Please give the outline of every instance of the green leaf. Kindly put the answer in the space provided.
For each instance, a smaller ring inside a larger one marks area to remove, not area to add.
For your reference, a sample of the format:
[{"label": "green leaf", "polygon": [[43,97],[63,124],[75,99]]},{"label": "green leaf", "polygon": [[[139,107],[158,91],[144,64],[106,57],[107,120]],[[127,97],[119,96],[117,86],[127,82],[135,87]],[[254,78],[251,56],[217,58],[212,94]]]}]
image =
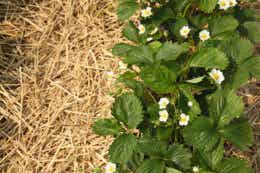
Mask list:
[{"label": "green leaf", "polygon": [[122,75],[121,73],[119,77],[118,78],[119,83],[120,82],[125,82],[123,81],[129,79],[133,79],[138,75],[134,72],[130,71],[128,71],[124,72]]},{"label": "green leaf", "polygon": [[239,119],[234,122],[220,130],[221,134],[225,137],[225,139],[229,141],[237,147],[242,150],[245,150],[253,144],[253,132],[251,127],[247,120],[243,119]]},{"label": "green leaf", "polygon": [[157,103],[152,103],[154,104],[150,104],[147,108],[147,112],[149,116],[149,119],[151,122],[159,120],[158,119],[158,113],[160,109],[159,108],[159,104]]},{"label": "green leaf", "polygon": [[119,133],[121,130],[121,128],[117,121],[114,119],[101,119],[97,121],[96,121],[94,125],[93,124],[93,129],[94,133],[95,133],[102,136],[111,135],[115,135],[119,134]]},{"label": "green leaf", "polygon": [[152,64],[154,62],[154,58],[152,52],[149,48],[148,46],[142,45],[144,46],[137,47],[131,50],[127,55],[127,57],[125,57],[124,61],[129,64],[131,65],[134,64]]},{"label": "green leaf", "polygon": [[161,62],[161,65],[164,65],[166,67],[178,76],[183,73],[181,72],[183,71],[181,71],[183,67],[182,68],[182,63],[180,61],[184,60],[180,58],[181,59],[179,59],[175,61],[165,61]]},{"label": "green leaf", "polygon": [[[221,33],[215,36],[210,40],[209,39],[209,43],[210,41],[214,42],[215,40],[216,47],[221,46],[217,44],[220,44],[220,41],[228,41],[237,36],[239,36],[238,32],[234,31],[226,31],[228,32]],[[207,42],[206,43],[207,45]]]},{"label": "green leaf", "polygon": [[226,80],[225,84],[231,89],[236,89],[243,85],[247,83],[250,76],[249,73],[249,69],[247,68],[242,64],[235,68],[234,66],[234,70],[236,70],[232,73],[227,74],[230,75],[232,75]]},{"label": "green leaf", "polygon": [[136,47],[128,44],[122,43],[118,43],[120,44],[116,44],[112,49],[112,54],[115,56],[125,57],[127,54],[129,52],[134,48]]},{"label": "green leaf", "polygon": [[211,167],[215,169],[217,165],[221,162],[224,156],[224,152],[225,152],[224,148],[224,144],[221,140],[220,142],[215,150],[212,151],[211,156]]},{"label": "green leaf", "polygon": [[165,164],[162,160],[156,159],[151,159],[144,161],[141,165],[137,170],[136,173],[163,173],[165,169]]},{"label": "green leaf", "polygon": [[192,124],[188,125],[184,130],[184,133],[183,133],[186,144],[192,145],[194,147],[202,151],[208,151],[212,149],[215,145],[219,139],[219,136],[215,127],[214,128],[214,123],[211,119],[203,117],[198,117],[198,118],[194,120]]},{"label": "green leaf", "polygon": [[161,48],[160,49],[156,56],[156,59],[159,60],[163,60],[167,61],[170,60],[176,60],[181,54],[189,51],[189,44],[187,43],[179,44],[177,43],[165,42]]},{"label": "green leaf", "polygon": [[214,36],[215,36],[222,33],[235,30],[238,26],[239,24],[237,20],[233,17],[229,15],[227,16],[218,16],[214,17],[210,23],[210,27],[211,35]]},{"label": "green leaf", "polygon": [[[173,131],[174,130],[172,126],[168,127],[160,127],[156,128],[156,136],[158,139],[159,140],[169,141],[172,135]],[[156,113],[157,117],[158,119],[158,109]]]},{"label": "green leaf", "polygon": [[233,58],[236,62],[238,64],[240,64],[247,59],[247,58],[252,56],[254,51],[254,45],[248,40],[241,38],[239,39],[235,39],[228,43],[228,45],[226,49],[228,55]]},{"label": "green leaf", "polygon": [[176,169],[167,167],[166,169],[166,173],[184,173]]},{"label": "green leaf", "polygon": [[167,159],[171,160],[175,164],[181,168],[186,170],[190,168],[191,160],[192,155],[191,155],[190,151],[187,150],[183,145],[175,144],[171,146],[170,146],[167,153],[166,158]]},{"label": "green leaf", "polygon": [[245,160],[241,160],[236,158],[228,158],[221,162],[221,163],[218,167],[217,169],[218,173],[253,173],[252,169],[251,168]]},{"label": "green leaf", "polygon": [[119,164],[127,163],[132,157],[134,151],[136,147],[137,141],[136,143],[136,138],[134,135],[128,134],[124,134],[115,139],[114,141],[111,145],[109,149],[110,160],[115,163],[121,163]]},{"label": "green leaf", "polygon": [[257,57],[252,57],[245,61],[242,65],[246,70],[247,68],[250,74],[258,79],[260,79],[260,58],[259,56]]},{"label": "green leaf", "polygon": [[199,76],[201,77],[192,78],[194,79],[186,80],[185,82],[194,84],[202,82],[205,77],[206,76]]},{"label": "green leaf", "polygon": [[247,33],[248,38],[253,42],[257,44],[259,44],[260,42],[260,23],[252,21],[247,21],[249,22],[245,22],[243,25],[243,26],[245,29]]},{"label": "green leaf", "polygon": [[136,128],[143,119],[143,108],[141,103],[137,96],[136,96],[133,94],[127,93],[117,98],[116,99],[114,104],[113,105],[112,110],[112,114],[118,121],[122,122],[130,128],[132,129]]},{"label": "green leaf", "polygon": [[237,19],[238,19],[240,23],[242,23],[246,21],[250,21],[254,20],[252,21],[256,20],[256,12],[254,8],[244,8],[242,9],[236,9],[235,11],[235,15]]},{"label": "green leaf", "polygon": [[260,67],[259,69],[260,63],[260,58],[258,57],[249,57],[251,58],[247,58],[244,62],[240,64],[236,67],[233,67],[233,71],[227,74],[231,76],[227,76],[226,84],[229,88],[234,89],[238,88],[243,85],[247,83],[248,83],[250,76],[254,76],[255,78],[260,79]]},{"label": "green leaf", "polygon": [[224,144],[223,140],[220,140],[220,141],[216,148],[215,148],[211,151],[204,152],[202,151],[199,152],[202,157],[209,167],[214,170],[217,166],[222,160],[224,155]]},{"label": "green leaf", "polygon": [[201,28],[201,29],[206,25],[209,23],[209,17],[205,15],[201,14],[196,15],[189,16],[190,18],[190,20],[194,26],[195,25],[197,28]]},{"label": "green leaf", "polygon": [[155,25],[159,25],[164,22],[168,20],[174,19],[174,17],[175,17],[173,12],[171,8],[168,8],[163,6],[157,10],[156,11],[153,16],[149,21],[150,22],[154,24]]},{"label": "green leaf", "polygon": [[190,66],[193,67],[197,67],[212,68],[225,69],[227,66],[229,62],[228,63],[228,58],[226,57],[224,53],[219,50],[215,48],[203,48],[199,50],[199,52],[194,55],[191,60]]},{"label": "green leaf", "polygon": [[191,108],[190,108],[193,114],[197,115],[201,113],[200,105],[198,103],[194,97],[192,92],[189,88],[184,86],[185,85],[180,85],[178,86],[181,92],[187,99],[187,101],[191,101],[193,105],[192,106]]},{"label": "green leaf", "polygon": [[130,40],[130,41],[137,42],[137,44],[140,40],[138,30],[135,25],[131,22],[129,22],[125,27],[123,30],[123,36]]},{"label": "green leaf", "polygon": [[222,127],[230,123],[235,117],[239,117],[242,113],[244,108],[244,106],[242,98],[237,96],[234,90],[219,90],[212,94],[213,95],[208,96],[208,100],[209,112],[210,116],[217,122],[219,127]]},{"label": "green leaf", "polygon": [[172,0],[174,3],[173,8],[176,10],[173,10],[179,13],[180,13],[186,8],[184,7],[188,7],[186,6],[194,0],[180,0],[182,1],[178,0]]},{"label": "green leaf", "polygon": [[137,75],[136,73],[128,71],[126,71],[126,72],[120,75],[118,79],[119,82],[123,82],[127,87],[133,90],[138,97],[142,97],[144,93],[144,88],[142,83],[141,82],[134,79]]},{"label": "green leaf", "polygon": [[139,98],[143,97],[144,93],[144,88],[143,84],[139,81],[132,79],[127,79],[129,80],[124,80],[124,82],[128,88],[132,89],[138,97],[141,97]]},{"label": "green leaf", "polygon": [[127,20],[135,13],[138,8],[138,2],[137,4],[136,0],[119,0],[119,4],[118,8],[117,13],[119,20]]},{"label": "green leaf", "polygon": [[138,150],[146,155],[153,156],[159,156],[164,157],[162,156],[166,153],[168,146],[166,141],[159,141],[161,140],[146,137],[145,138],[141,138],[138,142]]},{"label": "green leaf", "polygon": [[215,8],[217,4],[217,0],[199,0],[199,8],[203,11],[207,13],[209,13],[213,12],[213,11]]},{"label": "green leaf", "polygon": [[141,72],[141,77],[145,84],[146,85],[153,90],[160,93],[167,93],[172,91],[177,75],[174,73],[166,67],[161,65],[162,66],[151,66],[143,68],[143,69]]},{"label": "green leaf", "polygon": [[157,53],[162,45],[162,43],[158,41],[154,41],[148,44],[148,45],[151,50],[153,53]]},{"label": "green leaf", "polygon": [[[143,154],[137,151],[135,151],[132,157],[132,158],[127,165],[129,166],[127,167],[131,167],[132,170],[136,170],[144,160],[145,159]],[[115,173],[121,173],[123,171],[124,173],[125,169],[123,168],[126,168],[125,165],[123,165],[121,166],[123,167],[119,166],[120,167],[124,170],[117,170],[119,171]],[[126,172],[129,173],[131,172]]]}]

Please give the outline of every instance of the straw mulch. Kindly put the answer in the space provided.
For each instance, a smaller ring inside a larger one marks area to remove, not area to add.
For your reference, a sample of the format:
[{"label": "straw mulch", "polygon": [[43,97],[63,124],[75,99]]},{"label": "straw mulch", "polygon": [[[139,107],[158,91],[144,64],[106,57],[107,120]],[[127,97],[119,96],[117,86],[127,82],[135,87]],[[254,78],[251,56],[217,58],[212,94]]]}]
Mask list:
[{"label": "straw mulch", "polygon": [[[9,173],[91,173],[93,168],[103,165],[106,161],[107,149],[111,141],[110,138],[99,137],[93,134],[90,127],[96,119],[109,114],[110,102],[106,95],[107,91],[111,89],[111,84],[106,79],[104,72],[112,70],[116,72],[117,60],[113,58],[109,50],[113,45],[121,40],[121,26],[117,21],[114,0],[44,0],[40,1],[32,0],[5,0],[0,2],[0,138],[0,172]],[[240,94],[244,96],[247,104],[246,112],[249,116],[252,124],[255,128],[258,147],[254,147],[249,153],[241,153],[232,149],[230,154],[240,156],[250,160],[257,168],[259,160],[259,138],[260,134],[259,123],[260,91],[256,81],[241,89]],[[259,168],[255,170],[259,172]]]},{"label": "straw mulch", "polygon": [[113,70],[116,66],[117,62],[112,56],[109,50],[114,44],[120,41],[120,27],[115,12],[115,4],[110,0],[45,0],[41,2],[16,0],[0,2],[2,15],[5,15],[0,24],[1,47],[0,52],[0,72],[0,168],[1,172],[13,173],[17,172],[24,173],[44,173],[79,172],[90,173],[93,168],[104,163],[108,145],[112,139],[99,137],[93,134],[90,127],[94,120],[108,114],[110,103],[105,94],[111,86],[106,80],[104,74],[105,70]]}]

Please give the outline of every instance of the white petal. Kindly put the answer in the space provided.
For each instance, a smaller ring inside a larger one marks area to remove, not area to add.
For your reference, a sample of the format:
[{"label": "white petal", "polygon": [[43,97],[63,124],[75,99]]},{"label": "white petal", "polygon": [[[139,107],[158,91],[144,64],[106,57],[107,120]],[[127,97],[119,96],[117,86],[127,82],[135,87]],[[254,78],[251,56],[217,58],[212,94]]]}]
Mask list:
[{"label": "white petal", "polygon": [[180,117],[183,118],[187,117],[186,116],[186,114],[182,113],[181,113]]},{"label": "white petal", "polygon": [[196,166],[193,167],[193,172],[196,172],[194,173],[199,172],[199,168]]},{"label": "white petal", "polygon": [[187,105],[190,107],[194,106],[193,105],[193,104],[190,100]]},{"label": "white petal", "polygon": [[120,60],[118,66],[119,64],[119,69],[122,70],[126,70],[127,68],[127,64],[126,64],[121,61]]},{"label": "white petal", "polygon": [[153,38],[152,37],[148,37],[147,40],[147,42],[149,42],[153,40]]},{"label": "white petal", "polygon": [[159,101],[160,110],[161,109],[165,109],[169,103],[169,99],[167,98],[161,98]]}]

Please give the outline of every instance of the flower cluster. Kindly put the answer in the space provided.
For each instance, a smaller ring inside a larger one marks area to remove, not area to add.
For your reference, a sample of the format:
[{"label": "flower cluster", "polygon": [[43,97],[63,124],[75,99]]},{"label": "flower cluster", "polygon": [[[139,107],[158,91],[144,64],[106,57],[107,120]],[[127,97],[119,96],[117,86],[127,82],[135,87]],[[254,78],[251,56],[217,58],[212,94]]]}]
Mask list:
[{"label": "flower cluster", "polygon": [[222,10],[226,10],[232,7],[235,7],[237,5],[237,1],[235,0],[219,0],[218,3],[220,9]]},{"label": "flower cluster", "polygon": [[159,112],[159,116],[160,114],[159,120],[162,122],[166,122],[168,120],[169,114],[166,109],[167,106],[170,102],[168,98],[161,98],[159,101],[159,107],[161,110]]},{"label": "flower cluster", "polygon": [[[170,102],[168,98],[161,98],[159,102],[159,107],[160,109],[159,114],[160,118],[159,116],[159,121],[164,122],[164,123],[167,122],[168,118],[169,118],[169,114],[167,110],[166,111],[167,106]],[[187,115],[183,113],[181,113],[179,123],[180,126],[187,126],[189,121],[189,115]],[[188,103],[189,108],[190,106],[191,108],[193,104],[190,100]]]},{"label": "flower cluster", "polygon": [[[205,41],[209,39],[210,39],[210,34],[208,30],[202,30],[201,32],[200,30],[199,36],[200,40],[204,42]],[[183,26],[180,30],[180,35],[184,37],[184,38],[188,38],[189,32],[190,34],[191,28],[188,26]]]}]

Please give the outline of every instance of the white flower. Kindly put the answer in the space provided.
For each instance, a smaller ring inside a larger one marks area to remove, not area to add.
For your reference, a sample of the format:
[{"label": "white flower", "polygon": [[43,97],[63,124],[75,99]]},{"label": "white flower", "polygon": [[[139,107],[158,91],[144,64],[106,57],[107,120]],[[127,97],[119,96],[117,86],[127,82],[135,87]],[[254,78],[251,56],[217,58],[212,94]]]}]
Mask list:
[{"label": "white flower", "polygon": [[141,24],[138,25],[139,34],[144,34],[146,30],[145,26]]},{"label": "white flower", "polygon": [[159,116],[159,121],[164,122],[166,122],[168,119],[169,115],[167,111],[168,110],[161,110],[163,111],[159,111],[160,118]]},{"label": "white flower", "polygon": [[187,105],[190,107],[194,106],[193,105],[193,104],[190,100]]},{"label": "white flower", "polygon": [[230,0],[220,0],[218,1],[219,7],[221,10],[227,10],[230,6]]},{"label": "white flower", "polygon": [[147,40],[147,42],[149,42],[153,40],[153,38],[152,37],[148,37]]},{"label": "white flower", "polygon": [[165,109],[170,102],[168,98],[161,98],[159,101],[160,110],[161,109]]},{"label": "white flower", "polygon": [[203,31],[200,31],[199,36],[200,40],[204,41],[203,42],[209,39],[210,37],[210,35],[209,31],[205,30],[201,30]]},{"label": "white flower", "polygon": [[106,78],[110,80],[114,78],[115,76],[114,72],[112,71],[107,71],[106,74]]},{"label": "white flower", "polygon": [[127,64],[126,64],[121,61],[120,60],[118,66],[119,64],[119,69],[122,70],[126,70],[127,68]]},{"label": "white flower", "polygon": [[225,79],[223,73],[219,70],[213,69],[209,74],[210,76],[216,83],[221,84]]},{"label": "white flower", "polygon": [[187,126],[189,121],[189,115],[187,115],[183,113],[180,115],[179,125],[182,126]]},{"label": "white flower", "polygon": [[110,162],[106,165],[105,169],[105,173],[112,173],[116,172],[116,164]]},{"label": "white flower", "polygon": [[187,38],[189,33],[191,30],[189,27],[190,26],[183,26],[180,30],[180,35],[184,37],[185,38]]},{"label": "white flower", "polygon": [[235,7],[237,4],[237,0],[230,0],[230,7]]},{"label": "white flower", "polygon": [[193,172],[196,172],[194,173],[199,172],[199,167],[195,166],[193,168]]},{"label": "white flower", "polygon": [[146,9],[142,9],[141,12],[141,16],[145,18],[146,18],[152,15],[153,13],[152,12],[152,8],[150,7],[146,7]]},{"label": "white flower", "polygon": [[158,31],[158,27],[156,27],[149,33],[152,35],[156,34]]}]

